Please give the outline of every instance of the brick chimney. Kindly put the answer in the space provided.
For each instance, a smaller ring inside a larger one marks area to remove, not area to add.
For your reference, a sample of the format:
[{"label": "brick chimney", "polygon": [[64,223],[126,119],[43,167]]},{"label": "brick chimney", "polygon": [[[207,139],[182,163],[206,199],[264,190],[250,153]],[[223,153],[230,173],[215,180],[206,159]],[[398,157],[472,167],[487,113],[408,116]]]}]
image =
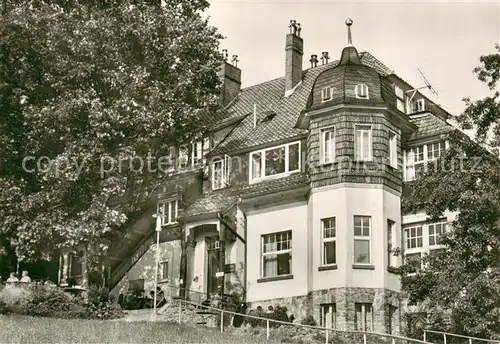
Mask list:
[{"label": "brick chimney", "polygon": [[241,70],[236,66],[239,61],[237,54],[232,56],[231,64],[227,59],[227,50],[225,49],[222,51],[224,59],[221,68],[219,72],[219,77],[221,78],[222,84],[221,97],[220,101],[223,106],[227,105],[239,94],[241,87]]},{"label": "brick chimney", "polygon": [[290,33],[286,37],[286,45],[285,49],[286,53],[285,86],[285,91],[286,93],[290,91],[301,81],[302,75],[302,68],[303,46],[303,40],[300,36],[301,26],[295,20],[291,20],[289,28],[290,28]]}]

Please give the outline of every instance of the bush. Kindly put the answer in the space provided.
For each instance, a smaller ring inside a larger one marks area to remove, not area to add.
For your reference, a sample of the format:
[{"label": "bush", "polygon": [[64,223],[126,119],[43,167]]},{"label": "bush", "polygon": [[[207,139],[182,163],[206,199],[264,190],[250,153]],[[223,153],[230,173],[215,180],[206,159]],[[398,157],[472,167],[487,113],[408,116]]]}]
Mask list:
[{"label": "bush", "polygon": [[5,306],[4,312],[7,313],[25,314],[27,308],[26,301],[29,291],[21,288],[5,288],[0,291],[0,299]]},{"label": "bush", "polygon": [[80,316],[81,318],[90,319],[114,319],[118,318],[123,317],[124,313],[119,305],[113,304],[113,296],[109,292],[108,288],[101,288],[91,287],[88,293],[88,303],[85,308],[81,311]]},{"label": "bush", "polygon": [[301,324],[304,325],[313,326],[317,326],[317,322],[316,321],[312,315],[307,315],[306,317],[301,320]]},{"label": "bush", "polygon": [[6,302],[2,299],[0,299],[0,314],[7,314],[8,312],[8,308]]},{"label": "bush", "polygon": [[25,315],[47,317],[71,319],[79,318],[90,319],[112,319],[122,317],[124,314],[120,307],[112,304],[112,299],[107,290],[93,289],[89,290],[89,301],[86,305],[81,297],[76,297],[64,292],[62,289],[37,285],[33,285],[29,290],[18,288],[8,288],[0,291],[0,314],[11,313]]},{"label": "bush", "polygon": [[64,318],[68,319],[75,318],[79,318],[81,313],[84,311],[84,307],[79,299],[66,293],[62,290],[58,288],[54,288],[39,286],[33,286],[33,287],[27,297],[26,304],[26,315],[49,317]]}]

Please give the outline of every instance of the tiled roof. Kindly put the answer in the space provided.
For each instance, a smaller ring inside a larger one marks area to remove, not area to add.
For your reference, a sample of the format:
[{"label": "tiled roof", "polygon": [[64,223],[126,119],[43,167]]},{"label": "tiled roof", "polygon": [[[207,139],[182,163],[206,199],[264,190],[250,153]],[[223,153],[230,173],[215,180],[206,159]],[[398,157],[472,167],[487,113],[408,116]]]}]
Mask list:
[{"label": "tiled roof", "polygon": [[228,189],[219,190],[212,192],[207,193],[199,197],[191,204],[185,209],[183,213],[183,217],[188,217],[201,215],[214,213],[219,212],[230,206],[236,199],[235,189],[230,188],[226,188]]},{"label": "tiled roof", "polygon": [[438,117],[431,113],[427,113],[425,114],[413,117],[410,117],[410,121],[418,127],[417,131],[410,137],[410,140],[414,140],[427,137],[448,133],[456,129],[444,120]]},{"label": "tiled roof", "polygon": [[274,193],[302,186],[305,186],[309,184],[309,180],[307,174],[303,173],[296,173],[284,178],[274,179],[269,180],[260,182],[255,184],[251,184],[244,187],[241,192],[243,198],[256,196],[269,193]]},{"label": "tiled roof", "polygon": [[[305,108],[315,80],[320,73],[337,65],[338,60],[327,64],[305,70],[301,82],[290,96],[285,97],[285,78],[283,77],[243,89],[235,100],[225,109],[230,112],[232,116],[241,116],[253,113],[255,103],[257,107],[258,125],[254,128],[252,115],[248,116],[233,130],[231,134],[214,149],[212,153],[216,154],[238,150],[295,137],[307,133],[306,130],[294,128],[301,111]],[[367,52],[360,53],[362,63],[376,69],[381,75],[388,75],[391,71]],[[277,114],[272,120],[260,124],[260,120],[264,117],[264,113],[270,110]]]},{"label": "tiled roof", "polygon": [[199,197],[184,210],[182,217],[189,217],[217,213],[231,206],[236,201],[239,196],[243,198],[252,197],[270,193],[276,193],[302,186],[308,185],[309,181],[307,175],[303,173],[297,173],[283,178],[266,180],[258,183],[247,185],[240,189],[232,187],[220,190],[210,192]]}]

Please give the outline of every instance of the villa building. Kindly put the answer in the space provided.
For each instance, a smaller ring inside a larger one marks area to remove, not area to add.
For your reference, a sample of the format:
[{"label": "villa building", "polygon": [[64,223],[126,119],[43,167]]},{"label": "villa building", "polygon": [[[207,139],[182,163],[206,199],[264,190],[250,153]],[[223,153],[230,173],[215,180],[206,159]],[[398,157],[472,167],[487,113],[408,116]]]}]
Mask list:
[{"label": "villa building", "polygon": [[[424,213],[403,214],[401,202],[404,186],[413,180],[447,148],[446,134],[456,130],[447,120],[451,115],[397,75],[368,52],[359,52],[351,42],[351,20],[347,20],[348,44],[338,55],[338,60],[330,61],[328,53],[310,56],[311,67],[303,71],[304,42],[299,24],[292,20],[285,38],[284,77],[241,89],[241,70],[236,66],[237,56],[230,63],[227,59],[221,68],[223,113],[214,117],[207,133],[196,142],[172,149],[172,176],[153,193],[157,203],[128,228],[126,238],[110,250],[110,286],[117,295],[135,286],[149,292],[154,286],[156,242],[154,213],[161,213],[159,285],[168,293],[189,294],[191,298],[206,298],[219,293],[239,293],[252,307],[285,306],[299,321],[307,315],[313,315],[318,324],[345,330],[364,330],[399,334],[406,321],[405,313],[410,312],[401,293],[400,280],[397,270],[404,258],[432,254],[439,248],[439,238],[454,215],[450,213],[438,223],[430,223]],[[61,279],[70,275],[72,256],[64,255]],[[404,252],[401,256],[392,251],[398,248]]]}]

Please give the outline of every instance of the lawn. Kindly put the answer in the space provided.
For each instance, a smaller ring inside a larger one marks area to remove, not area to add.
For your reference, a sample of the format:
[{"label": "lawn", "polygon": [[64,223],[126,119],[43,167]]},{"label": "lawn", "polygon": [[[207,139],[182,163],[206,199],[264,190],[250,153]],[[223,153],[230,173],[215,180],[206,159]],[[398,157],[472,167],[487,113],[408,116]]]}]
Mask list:
[{"label": "lawn", "polygon": [[[69,320],[49,318],[39,318],[23,316],[0,316],[0,343],[52,343],[157,343],[236,343],[240,344],[251,343],[260,343],[262,341],[249,335],[242,337],[229,334],[222,334],[216,329],[203,328],[192,325],[182,325],[166,323],[86,320]],[[275,344],[279,343],[270,341],[265,343]]]}]

